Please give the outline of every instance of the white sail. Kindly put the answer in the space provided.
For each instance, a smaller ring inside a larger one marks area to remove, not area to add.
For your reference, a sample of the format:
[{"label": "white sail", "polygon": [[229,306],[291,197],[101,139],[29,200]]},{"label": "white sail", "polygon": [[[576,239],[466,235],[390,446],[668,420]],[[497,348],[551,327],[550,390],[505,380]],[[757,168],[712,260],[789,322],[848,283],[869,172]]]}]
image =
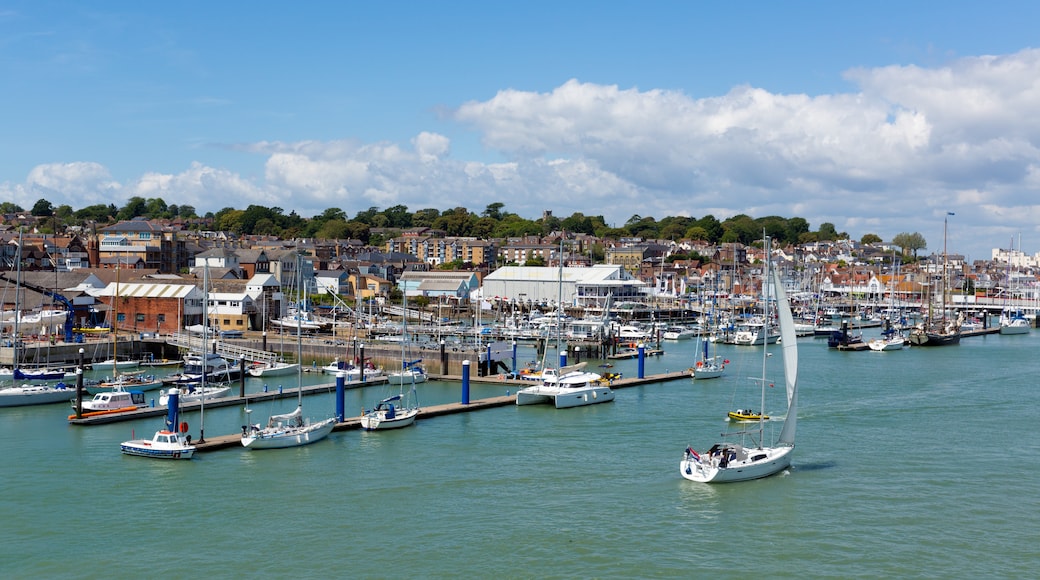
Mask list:
[{"label": "white sail", "polygon": [[773,269],[773,281],[776,287],[776,293],[783,357],[788,406],[788,412],[778,440],[778,444],[793,446],[795,442],[795,435],[797,424],[797,379],[798,369],[797,338],[794,329],[794,321],[783,285],[778,272]]}]

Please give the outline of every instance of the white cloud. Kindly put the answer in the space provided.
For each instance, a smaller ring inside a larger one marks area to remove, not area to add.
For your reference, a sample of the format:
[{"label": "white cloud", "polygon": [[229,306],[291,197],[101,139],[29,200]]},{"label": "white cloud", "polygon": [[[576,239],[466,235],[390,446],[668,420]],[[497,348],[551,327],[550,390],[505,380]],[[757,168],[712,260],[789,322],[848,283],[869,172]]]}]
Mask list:
[{"label": "white cloud", "polygon": [[742,85],[723,95],[697,99],[677,90],[627,88],[570,81],[546,93],[506,89],[487,100],[463,103],[449,117],[463,127],[478,130],[485,147],[507,160],[494,163],[453,159],[450,136],[419,130],[409,143],[336,141],[258,142],[235,147],[266,159],[262,182],[255,183],[227,170],[211,168],[202,159],[178,175],[147,174],[125,186],[113,181],[104,167],[94,163],[47,164],[34,168],[24,184],[1,184],[0,192],[29,207],[39,197],[79,207],[102,201],[120,204],[132,195],[164,197],[168,203],[191,203],[198,211],[262,204],[313,215],[337,206],[351,215],[370,206],[407,205],[411,210],[463,206],[479,212],[489,203],[503,201],[507,210],[535,218],[546,208],[563,217],[576,210],[621,224],[631,215],[714,215],[721,219],[740,213],[805,217],[814,226],[827,221],[857,237],[869,232],[888,237],[902,231],[921,231],[934,247],[945,211],[957,211],[957,224],[951,224],[951,241],[978,244],[1001,243],[1007,232],[1035,230],[1040,158],[1040,50],[1027,50],[1012,55],[963,58],[937,68],[901,66],[849,70],[845,77],[858,87],[856,92],[827,95],[778,94]]}]

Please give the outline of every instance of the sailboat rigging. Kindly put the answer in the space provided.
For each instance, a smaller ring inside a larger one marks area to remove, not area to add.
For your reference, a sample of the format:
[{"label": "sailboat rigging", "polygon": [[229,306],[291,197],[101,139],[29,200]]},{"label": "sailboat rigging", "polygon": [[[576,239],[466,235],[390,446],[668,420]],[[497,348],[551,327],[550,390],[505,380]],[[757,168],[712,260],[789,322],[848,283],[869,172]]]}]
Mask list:
[{"label": "sailboat rigging", "polygon": [[929,315],[927,319],[912,330],[909,335],[909,341],[916,346],[941,346],[959,344],[961,336],[961,326],[962,320],[960,314],[955,318],[947,319],[948,273],[947,234],[948,216],[956,214],[952,212],[947,212],[944,222],[944,241],[941,279],[942,283],[942,289],[940,306],[941,310],[937,318],[931,311],[931,300],[929,300]]},{"label": "sailboat rigging", "polygon": [[[408,337],[407,326],[408,312],[406,296],[402,289],[402,330],[403,334],[401,351],[402,367],[400,373],[390,373],[390,384],[396,383],[399,387],[399,393],[383,399],[371,410],[363,409],[360,421],[361,427],[366,430],[384,430],[405,427],[413,424],[420,411],[417,399],[415,384],[426,380],[426,376],[418,365],[422,360],[407,361],[406,346]],[[404,386],[407,380],[411,383],[410,393],[404,394]]]},{"label": "sailboat rigging", "polygon": [[1004,292],[1005,298],[1000,318],[1000,323],[999,334],[1005,335],[1026,334],[1030,333],[1030,322],[1022,313],[1021,309],[1013,309],[1011,305],[1012,293],[1011,277],[1012,272],[1011,267],[1011,253],[1014,248],[1014,239],[1012,238],[1007,260],[1006,279]]},{"label": "sailboat rigging", "polygon": [[[302,415],[302,367],[297,367],[297,380],[298,406],[292,413],[271,415],[266,427],[256,424],[242,426],[242,445],[251,449],[285,448],[310,444],[325,438],[334,429],[336,419],[332,418],[314,422],[304,419]],[[297,361],[302,360],[302,320],[297,317]],[[298,292],[302,292],[302,276],[301,257],[297,254],[296,261]]]},{"label": "sailboat rigging", "polygon": [[[706,324],[702,326],[698,339],[700,352],[699,357],[692,372],[692,380],[701,380],[719,378],[724,374],[725,365],[730,362],[717,355],[717,341],[712,341],[710,333],[717,327],[715,306],[717,298],[717,292],[712,292],[711,299],[711,306]],[[713,354],[709,357],[709,345],[713,350]],[[716,273],[716,288],[718,280],[718,273]]]},{"label": "sailboat rigging", "polygon": [[[759,416],[757,431],[746,430],[728,435],[741,435],[741,442],[748,436],[754,441],[752,446],[726,441],[717,443],[706,452],[700,453],[688,445],[679,466],[681,476],[686,479],[704,483],[720,483],[750,480],[769,476],[789,467],[795,444],[795,434],[797,422],[797,387],[798,353],[793,317],[780,275],[772,266],[770,239],[766,237],[767,274],[763,278],[763,292],[765,299],[767,320],[770,307],[770,281],[776,290],[776,303],[780,328],[788,411],[776,443],[771,446],[765,446],[764,417]],[[763,346],[763,372],[760,380],[762,408],[765,409],[765,390],[767,385],[766,364],[768,347]]]},{"label": "sailboat rigging", "polygon": [[[26,384],[0,389],[0,407],[20,406],[55,403],[67,401],[75,390],[67,388],[62,381],[55,385],[45,384]],[[12,343],[13,347],[12,376],[15,381],[31,379],[32,377],[24,374],[20,368],[20,351],[21,341],[19,324],[21,316],[21,304],[19,297],[21,286],[21,269],[23,242],[22,231],[19,227],[18,247],[16,257],[17,262],[16,271],[15,300]],[[64,375],[64,371],[59,371],[56,376],[46,376],[41,378],[50,379],[54,378],[61,379]]]},{"label": "sailboat rigging", "polygon": [[551,403],[558,409],[590,405],[613,401],[616,394],[610,389],[609,382],[596,373],[585,371],[586,362],[565,366],[562,338],[563,297],[562,293],[563,277],[563,240],[561,237],[560,245],[558,279],[558,298],[556,316],[556,345],[560,360],[558,368],[547,368],[543,361],[539,384],[519,389],[516,395],[516,405],[525,405]]}]

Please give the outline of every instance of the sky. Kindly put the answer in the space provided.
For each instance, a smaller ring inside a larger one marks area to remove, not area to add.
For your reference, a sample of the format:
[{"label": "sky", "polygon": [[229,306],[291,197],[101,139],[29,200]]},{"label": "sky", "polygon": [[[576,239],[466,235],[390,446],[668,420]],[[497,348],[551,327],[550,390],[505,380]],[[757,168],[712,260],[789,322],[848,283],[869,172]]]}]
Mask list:
[{"label": "sky", "polygon": [[858,240],[870,232],[890,241],[899,232],[921,233],[931,252],[947,251],[987,260],[995,247],[1040,254],[1040,49],[1036,40],[1040,1],[854,2],[814,1],[472,1],[152,2],[4,1],[0,3],[0,199],[29,209],[40,199],[77,209],[100,203],[122,206],[132,197],[157,198],[204,212],[261,205],[309,217],[337,207],[350,217],[371,207],[483,211],[491,204],[533,220],[547,210],[562,218],[579,211],[620,227],[633,216],[803,217],[814,231],[824,222]]}]

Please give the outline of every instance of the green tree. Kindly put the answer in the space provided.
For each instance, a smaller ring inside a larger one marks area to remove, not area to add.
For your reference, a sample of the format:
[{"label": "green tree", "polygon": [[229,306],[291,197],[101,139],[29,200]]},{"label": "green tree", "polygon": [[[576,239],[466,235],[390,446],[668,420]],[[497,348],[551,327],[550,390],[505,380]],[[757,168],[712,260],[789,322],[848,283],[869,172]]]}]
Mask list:
[{"label": "green tree", "polygon": [[921,234],[916,232],[912,233],[902,232],[893,237],[892,243],[901,248],[903,254],[912,253],[914,258],[917,259],[918,251],[928,248],[925,239]]},{"label": "green tree", "polygon": [[119,210],[115,217],[119,220],[131,220],[136,217],[146,215],[146,210],[147,202],[143,197],[135,196],[130,198],[125,206]]},{"label": "green tree", "polygon": [[696,221],[696,225],[703,228],[709,236],[703,239],[713,243],[719,242],[725,230],[720,221],[712,215],[709,214]]},{"label": "green tree", "polygon": [[41,198],[34,205],[30,212],[32,216],[45,217],[53,216],[53,205],[48,200]]},{"label": "green tree", "polygon": [[484,217],[490,218],[497,221],[502,219],[502,215],[501,211],[505,204],[500,202],[496,202],[488,205],[481,215]]},{"label": "green tree", "polygon": [[408,211],[407,206],[401,205],[396,205],[386,209],[382,213],[387,219],[386,227],[405,229],[412,227],[412,216]]},{"label": "green tree", "polygon": [[329,240],[350,238],[350,228],[344,219],[332,219],[324,222],[319,230],[315,234],[317,238]]},{"label": "green tree", "polygon": [[0,214],[11,214],[20,213],[24,211],[22,207],[18,205],[13,202],[5,201],[0,203]]},{"label": "green tree", "polygon": [[819,241],[834,240],[840,239],[833,223],[826,222],[821,224],[818,233],[818,237]]},{"label": "green tree", "polygon": [[144,215],[150,219],[154,219],[167,217],[168,206],[164,200],[160,198],[150,198],[146,200],[144,211]]},{"label": "green tree", "polygon": [[412,227],[433,227],[434,222],[440,215],[440,211],[433,208],[420,209],[412,215]]},{"label": "green tree", "polygon": [[871,233],[863,235],[860,241],[862,244],[867,245],[882,242],[883,240],[878,235]]}]

